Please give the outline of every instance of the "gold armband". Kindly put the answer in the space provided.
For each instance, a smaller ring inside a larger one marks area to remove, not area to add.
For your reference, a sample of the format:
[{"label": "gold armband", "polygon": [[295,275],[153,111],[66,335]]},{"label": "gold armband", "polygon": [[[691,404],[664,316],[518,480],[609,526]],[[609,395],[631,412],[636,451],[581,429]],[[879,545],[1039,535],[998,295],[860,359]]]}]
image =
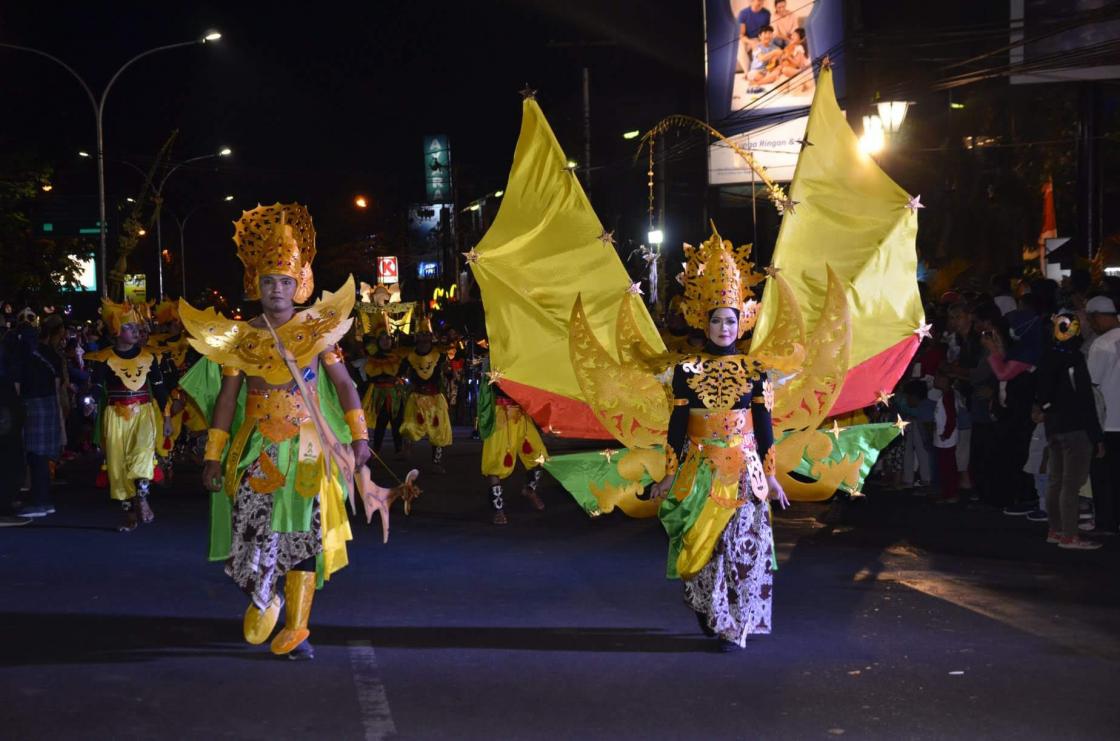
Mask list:
[{"label": "gold armband", "polygon": [[220,461],[226,445],[229,439],[229,432],[216,428],[210,428],[208,432],[204,455],[204,461]]},{"label": "gold armband", "polygon": [[323,352],[321,356],[325,365],[331,366],[343,361],[342,355],[337,346],[335,346]]},{"label": "gold armband", "polygon": [[345,412],[345,419],[354,441],[361,440],[368,440],[368,428],[364,412],[361,408],[350,410]]},{"label": "gold armband", "polygon": [[223,365],[221,368],[221,375],[224,377],[235,377],[240,375],[242,371],[236,367],[227,365]]},{"label": "gold armband", "polygon": [[770,476],[776,475],[776,455],[774,446],[771,446],[764,457],[763,462],[763,468],[765,475]]},{"label": "gold armband", "polygon": [[678,457],[674,449],[670,446],[666,444],[665,449],[666,464],[665,462],[665,474],[667,478],[675,475],[679,465]]}]

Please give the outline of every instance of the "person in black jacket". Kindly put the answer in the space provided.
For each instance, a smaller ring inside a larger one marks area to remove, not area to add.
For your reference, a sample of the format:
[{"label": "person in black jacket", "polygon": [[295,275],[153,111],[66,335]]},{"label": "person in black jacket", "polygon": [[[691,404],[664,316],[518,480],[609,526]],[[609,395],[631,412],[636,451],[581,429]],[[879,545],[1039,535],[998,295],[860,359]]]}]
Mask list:
[{"label": "person in black jacket", "polygon": [[1047,509],[1049,520],[1048,541],[1066,549],[1092,550],[1101,547],[1100,543],[1080,537],[1078,526],[1079,492],[1087,480],[1093,454],[1103,455],[1102,433],[1096,411],[1091,381],[1081,343],[1079,320],[1072,311],[1063,310],[1053,317],[1053,342],[1043,356],[1038,369],[1035,400],[1036,406],[1044,417],[1049,451],[1049,479],[1047,493]]}]

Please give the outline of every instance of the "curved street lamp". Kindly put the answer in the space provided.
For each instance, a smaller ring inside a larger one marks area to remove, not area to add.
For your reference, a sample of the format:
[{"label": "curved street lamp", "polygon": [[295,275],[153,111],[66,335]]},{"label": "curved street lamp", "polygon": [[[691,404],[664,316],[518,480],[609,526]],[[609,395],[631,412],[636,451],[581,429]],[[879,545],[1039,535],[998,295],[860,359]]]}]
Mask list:
[{"label": "curved street lamp", "polygon": [[210,206],[231,202],[235,199],[233,195],[227,195],[216,201],[213,200],[198,204],[187,212],[181,219],[173,214],[179,227],[180,245],[180,252],[182,287],[181,299],[187,299],[187,294],[186,263],[185,258],[185,229],[188,221],[192,215],[201,209]]},{"label": "curved street lamp", "polygon": [[96,127],[99,204],[99,252],[98,259],[102,297],[107,296],[106,247],[107,234],[106,225],[106,200],[104,170],[103,124],[103,113],[107,96],[114,83],[125,70],[137,61],[154,53],[200,44],[210,43],[221,39],[221,34],[216,31],[210,31],[204,37],[184,42],[159,46],[140,53],[127,61],[115,72],[102,92],[100,99],[95,96],[91,88],[75,70],[56,56],[34,48],[0,42],[0,47],[29,52],[49,59],[62,67],[76,79],[85,91],[94,111]]}]

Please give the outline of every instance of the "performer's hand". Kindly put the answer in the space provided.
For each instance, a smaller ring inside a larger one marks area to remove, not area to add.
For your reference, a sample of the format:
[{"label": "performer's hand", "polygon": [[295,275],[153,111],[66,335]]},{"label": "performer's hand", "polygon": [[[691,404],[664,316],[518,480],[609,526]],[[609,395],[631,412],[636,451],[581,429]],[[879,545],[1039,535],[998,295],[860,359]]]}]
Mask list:
[{"label": "performer's hand", "polygon": [[367,440],[356,440],[352,442],[352,447],[354,455],[354,463],[356,469],[367,463],[371,456]]},{"label": "performer's hand", "polygon": [[208,491],[215,492],[221,491],[223,484],[222,470],[220,461],[205,461],[203,465],[202,476],[204,486]]},{"label": "performer's hand", "polygon": [[783,488],[775,476],[771,475],[767,480],[769,491],[769,498],[778,502],[780,506],[784,509],[788,507],[790,503]]},{"label": "performer's hand", "polygon": [[667,475],[659,482],[653,484],[650,493],[650,498],[654,500],[661,500],[666,498],[670,491],[673,479],[672,476]]}]

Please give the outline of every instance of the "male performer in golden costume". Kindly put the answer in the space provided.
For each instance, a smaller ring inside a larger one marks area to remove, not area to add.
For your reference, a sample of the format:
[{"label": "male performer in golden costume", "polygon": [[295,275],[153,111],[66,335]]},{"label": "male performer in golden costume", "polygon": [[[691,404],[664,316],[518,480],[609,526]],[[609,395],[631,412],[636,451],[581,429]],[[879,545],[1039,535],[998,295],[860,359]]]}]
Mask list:
[{"label": "male performer in golden costume", "polygon": [[[315,234],[310,214],[299,204],[278,204],[247,210],[237,222],[234,240],[245,271],[245,297],[262,302],[262,315],[247,322],[227,320],[212,310],[200,311],[181,301],[180,310],[193,347],[205,356],[180,382],[211,419],[203,471],[204,485],[213,492],[210,560],[226,560],[226,572],[251,598],[243,623],[245,640],[256,645],[267,640],[276,624],[281,606],[285,606],[285,626],[271,642],[272,653],[297,658],[313,658],[307,626],[315,587],[347,563],[346,542],[352,537],[344,506],[348,482],[343,474],[343,445],[351,444],[355,469],[369,458],[367,425],[357,392],[335,345],[350,328],[355,291],[352,277],[335,295],[328,292],[310,308],[297,312],[294,304],[306,302],[314,291],[311,263],[315,253]],[[283,595],[277,585],[283,576]]]},{"label": "male performer in golden costume", "polygon": [[168,394],[156,356],[140,342],[140,328],[146,325],[146,306],[128,302],[118,303],[102,298],[102,318],[115,341],[112,346],[86,355],[86,360],[93,363],[93,383],[100,401],[100,413],[95,430],[105,454],[105,466],[110,497],[121,503],[124,515],[119,531],[126,532],[134,530],[139,522],[150,523],[155,517],[148,500],[154,469],[154,453],[158,436],[168,425],[159,412],[166,402]]},{"label": "male performer in golden costume", "polygon": [[395,453],[399,456],[402,451],[401,426],[405,395],[405,386],[399,372],[404,359],[394,346],[393,338],[389,328],[387,314],[380,313],[380,322],[373,341],[366,344],[367,354],[359,367],[362,378],[368,383],[363,399],[363,408],[367,421],[374,424],[373,448],[376,453],[380,453],[386,430],[391,430]]},{"label": "male performer in golden costume", "polygon": [[430,318],[422,317],[415,347],[406,358],[411,390],[404,407],[404,420],[400,430],[408,441],[416,442],[427,437],[432,447],[432,462],[437,469],[441,469],[443,448],[452,444],[452,434],[448,403],[440,387],[444,353],[434,345]]}]

